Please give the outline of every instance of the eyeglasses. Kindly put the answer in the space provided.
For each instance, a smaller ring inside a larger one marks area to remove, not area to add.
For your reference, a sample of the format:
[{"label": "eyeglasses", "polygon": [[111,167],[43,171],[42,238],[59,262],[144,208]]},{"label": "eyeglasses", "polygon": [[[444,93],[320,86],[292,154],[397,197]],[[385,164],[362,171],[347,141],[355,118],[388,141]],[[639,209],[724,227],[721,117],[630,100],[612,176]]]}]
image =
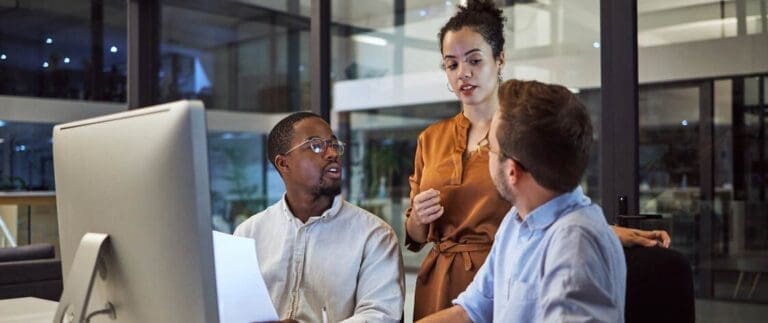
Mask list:
[{"label": "eyeglasses", "polygon": [[305,140],[299,144],[293,147],[282,155],[286,155],[295,150],[308,143],[311,151],[317,154],[321,154],[325,152],[330,147],[334,149],[337,153],[340,156],[344,154],[344,143],[338,140],[334,139],[325,139],[314,137],[316,138],[310,138]]},{"label": "eyeglasses", "polygon": [[514,161],[520,168],[522,170],[527,172],[527,168],[516,158],[505,155],[503,152],[499,151],[495,151],[489,146],[491,145],[486,146],[489,152],[501,156],[501,157],[510,159]]}]

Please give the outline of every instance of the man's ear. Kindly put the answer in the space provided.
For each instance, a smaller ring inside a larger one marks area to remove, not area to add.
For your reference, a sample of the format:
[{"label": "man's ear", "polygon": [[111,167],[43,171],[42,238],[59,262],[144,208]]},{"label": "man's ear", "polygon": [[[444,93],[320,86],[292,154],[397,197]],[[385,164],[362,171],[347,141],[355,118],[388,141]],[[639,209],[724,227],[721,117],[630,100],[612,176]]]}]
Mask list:
[{"label": "man's ear", "polygon": [[517,165],[513,160],[508,158],[502,161],[500,165],[503,171],[504,177],[504,182],[505,180],[508,188],[515,184],[519,181],[519,168],[516,167]]},{"label": "man's ear", "polygon": [[280,174],[284,174],[289,171],[290,167],[287,158],[287,156],[279,154],[275,157],[275,166],[278,171]]}]

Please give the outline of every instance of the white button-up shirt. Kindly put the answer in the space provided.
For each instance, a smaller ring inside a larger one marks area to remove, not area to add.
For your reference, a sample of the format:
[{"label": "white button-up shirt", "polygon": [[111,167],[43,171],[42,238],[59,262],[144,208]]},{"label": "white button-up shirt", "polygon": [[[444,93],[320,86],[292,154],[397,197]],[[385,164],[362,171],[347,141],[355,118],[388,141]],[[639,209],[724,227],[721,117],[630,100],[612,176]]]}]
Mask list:
[{"label": "white button-up shirt", "polygon": [[310,217],[305,224],[293,215],[285,200],[285,195],[280,201],[242,223],[235,230],[234,235],[255,239],[258,262],[272,300],[281,319],[291,318],[301,322],[322,322],[325,315],[329,322],[399,322],[403,314],[404,292],[404,281],[402,259],[396,235],[390,226],[378,217],[345,201],[338,195],[334,199],[331,207],[318,217]]}]

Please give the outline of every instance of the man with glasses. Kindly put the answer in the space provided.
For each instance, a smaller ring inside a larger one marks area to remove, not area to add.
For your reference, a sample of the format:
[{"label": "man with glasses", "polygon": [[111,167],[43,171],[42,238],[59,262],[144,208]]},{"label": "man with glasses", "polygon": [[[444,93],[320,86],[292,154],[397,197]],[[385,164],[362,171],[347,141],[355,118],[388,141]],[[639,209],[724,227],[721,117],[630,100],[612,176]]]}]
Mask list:
[{"label": "man with glasses", "polygon": [[454,306],[425,318],[426,322],[624,322],[626,267],[622,248],[619,241],[608,225],[600,207],[592,203],[579,186],[588,162],[593,130],[586,109],[566,87],[530,81],[509,80],[499,87],[500,108],[493,117],[489,134],[489,167],[491,177],[500,195],[514,205],[501,223],[488,257],[470,285],[453,302]]},{"label": "man with glasses", "polygon": [[281,200],[239,225],[233,234],[254,239],[260,268],[280,319],[304,322],[399,322],[402,316],[404,297],[404,284],[402,260],[396,235],[390,226],[374,215],[343,200],[341,196],[341,170],[340,159],[344,152],[345,145],[336,138],[328,124],[316,114],[301,111],[284,118],[271,131],[268,138],[268,155],[284,182],[286,191]]}]

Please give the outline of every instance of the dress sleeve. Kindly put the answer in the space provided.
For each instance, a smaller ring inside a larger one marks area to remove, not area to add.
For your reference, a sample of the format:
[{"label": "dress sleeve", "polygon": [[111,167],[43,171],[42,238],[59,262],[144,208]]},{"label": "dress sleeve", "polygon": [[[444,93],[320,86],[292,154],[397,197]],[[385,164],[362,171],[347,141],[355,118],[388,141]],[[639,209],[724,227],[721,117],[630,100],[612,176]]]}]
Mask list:
[{"label": "dress sleeve", "polygon": [[[422,152],[423,139],[423,135],[420,135],[417,142],[417,146],[414,159],[414,173],[409,177],[410,191],[410,198],[409,207],[406,211],[405,214],[406,220],[411,214],[414,197],[420,192],[420,188],[421,180],[424,164]],[[421,250],[426,243],[420,243],[412,239],[408,232],[406,227],[405,229],[405,244],[407,248],[412,251],[417,252]]]}]

